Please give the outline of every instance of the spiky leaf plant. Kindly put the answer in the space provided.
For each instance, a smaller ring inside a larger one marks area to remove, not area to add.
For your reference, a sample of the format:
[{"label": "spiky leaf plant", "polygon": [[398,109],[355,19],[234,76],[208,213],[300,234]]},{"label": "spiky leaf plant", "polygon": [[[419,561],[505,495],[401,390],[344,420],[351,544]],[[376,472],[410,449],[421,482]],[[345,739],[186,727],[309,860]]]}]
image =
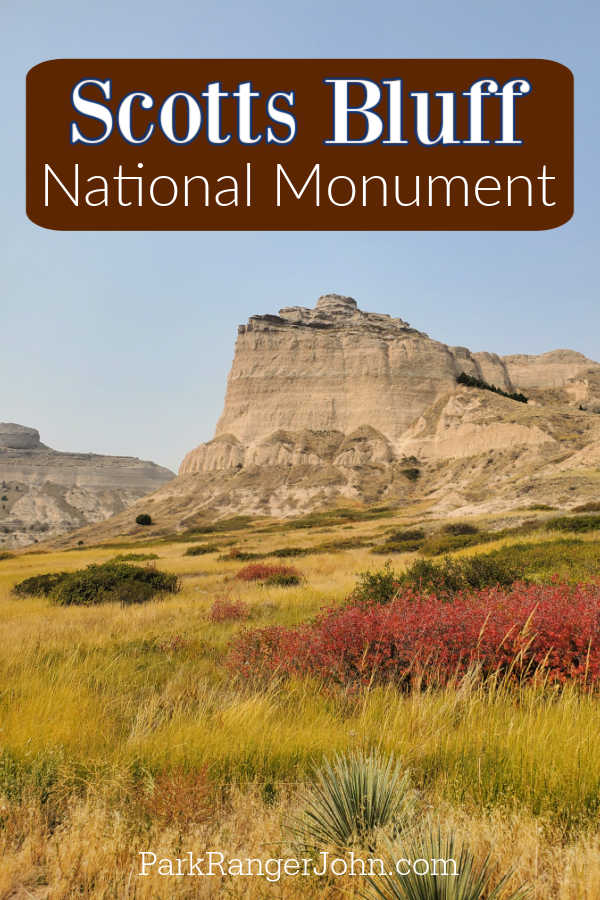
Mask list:
[{"label": "spiky leaf plant", "polygon": [[[489,854],[478,864],[472,851],[463,842],[458,845],[452,832],[443,833],[439,826],[411,833],[410,838],[390,845],[388,857],[385,861],[385,875],[367,877],[369,887],[362,897],[384,900],[485,900],[521,900],[529,895],[529,889],[524,886],[508,893],[507,886],[511,872],[498,877]],[[424,874],[417,874],[406,860],[419,861],[419,872],[424,870],[423,861],[427,862],[429,871]],[[407,874],[400,874],[396,869],[396,860],[401,860],[403,864],[402,871],[409,870]]]},{"label": "spiky leaf plant", "polygon": [[409,775],[392,756],[385,756],[378,752],[358,751],[343,755],[336,755],[332,761],[326,759],[314,774],[314,782],[302,797],[304,811],[290,826],[295,835],[306,847],[321,848],[332,846],[342,848],[364,844],[377,831],[388,826],[395,834],[401,829],[414,810],[415,796],[410,787]]}]

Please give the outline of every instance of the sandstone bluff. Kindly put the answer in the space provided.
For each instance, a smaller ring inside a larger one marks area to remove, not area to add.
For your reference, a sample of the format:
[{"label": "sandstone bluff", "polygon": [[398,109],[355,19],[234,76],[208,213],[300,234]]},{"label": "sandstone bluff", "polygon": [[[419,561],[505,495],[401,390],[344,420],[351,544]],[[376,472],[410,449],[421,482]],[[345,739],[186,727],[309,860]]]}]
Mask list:
[{"label": "sandstone bluff", "polygon": [[140,497],[153,491],[175,476],[167,469],[135,458],[106,456],[87,453],[65,453],[52,450],[41,442],[38,430],[11,423],[0,423],[0,548],[19,547],[105,519],[123,510]]},{"label": "sandstone bluff", "polygon": [[[315,308],[285,307],[276,315],[256,315],[240,326],[223,409],[214,439],[187,453],[177,478],[153,495],[153,509],[164,528],[184,528],[203,518],[244,513],[288,517],[318,507],[351,501],[398,505],[419,503],[425,514],[496,512],[540,503],[568,508],[596,497],[600,465],[600,365],[572,350],[557,350],[537,356],[504,356],[441,344],[399,318],[362,311],[351,297],[330,294],[320,297]],[[495,393],[458,384],[457,377],[464,372],[508,392],[526,392],[530,402],[521,403]],[[112,533],[131,530],[131,515],[111,519]]]}]

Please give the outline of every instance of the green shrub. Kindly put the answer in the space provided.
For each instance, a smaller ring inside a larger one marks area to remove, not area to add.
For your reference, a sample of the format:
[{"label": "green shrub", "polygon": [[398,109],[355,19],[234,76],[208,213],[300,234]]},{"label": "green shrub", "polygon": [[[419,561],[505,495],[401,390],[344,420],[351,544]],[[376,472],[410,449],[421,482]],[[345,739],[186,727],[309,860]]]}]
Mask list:
[{"label": "green shrub", "polygon": [[474,526],[464,523],[451,523],[438,532],[430,536],[422,545],[422,552],[427,556],[438,556],[467,548],[500,540],[504,538],[528,534],[540,527],[537,521],[525,522],[518,526],[494,532],[480,531]]},{"label": "green shrub", "polygon": [[144,526],[149,526],[153,524],[152,518],[148,513],[143,513],[136,516],[135,522],[139,525]]},{"label": "green shrub", "polygon": [[314,783],[304,794],[300,801],[304,808],[301,816],[290,823],[290,830],[308,847],[318,849],[331,846],[342,849],[365,844],[379,829],[387,827],[399,831],[414,813],[415,799],[410,787],[409,776],[391,756],[384,756],[377,752],[356,751],[345,755],[336,755],[332,762],[326,759],[314,774]]},{"label": "green shrub", "polygon": [[369,570],[360,573],[358,584],[350,595],[349,602],[359,604],[382,604],[389,603],[398,593],[401,576],[393,571],[388,560],[382,570],[373,572]]},{"label": "green shrub", "polygon": [[468,547],[492,541],[497,539],[499,535],[491,534],[467,534],[439,533],[431,536],[422,544],[422,552],[428,556],[437,556],[459,550]]},{"label": "green shrub", "polygon": [[316,550],[323,553],[340,551],[344,550],[357,548],[365,546],[368,542],[363,538],[357,536],[338,540],[327,541],[317,545]]},{"label": "green shrub", "polygon": [[110,562],[144,561],[149,561],[159,559],[158,555],[154,553],[129,553],[127,554],[121,554],[114,557]]},{"label": "green shrub", "polygon": [[523,573],[504,559],[496,559],[491,555],[479,555],[461,559],[446,557],[439,564],[423,559],[416,560],[399,578],[400,584],[421,591],[451,595],[459,591],[484,588],[497,585],[508,586],[523,577]]},{"label": "green shrub", "polygon": [[205,544],[201,545],[193,545],[186,549],[184,556],[196,556],[203,555],[215,552],[218,552],[219,548],[213,544]]},{"label": "green shrub", "polygon": [[301,579],[299,575],[291,573],[278,573],[268,576],[264,583],[269,586],[278,586],[283,587],[294,586],[300,584]]},{"label": "green shrub", "polygon": [[319,512],[314,512],[304,516],[288,520],[284,523],[270,526],[260,529],[261,533],[281,532],[282,531],[330,526],[353,522],[368,521],[374,519],[393,516],[397,511],[394,507],[383,506],[364,509],[356,508],[336,508]]},{"label": "green shrub", "polygon": [[506,545],[490,552],[457,559],[446,558],[440,563],[424,559],[418,560],[404,573],[398,576],[400,583],[433,591],[452,591],[497,585],[507,585],[517,580],[548,580],[556,575],[567,581],[585,581],[600,576],[600,541],[585,541],[574,538],[560,538],[551,541],[527,542]]},{"label": "green shrub", "polygon": [[394,542],[417,541],[424,539],[426,536],[425,530],[418,528],[412,528],[414,529],[394,530],[387,533],[386,540]]},{"label": "green shrub", "polygon": [[8,551],[0,551],[0,561],[2,560],[11,559],[15,557],[15,554]]},{"label": "green shrub", "polygon": [[578,506],[574,507],[574,512],[596,512],[600,511],[600,502],[594,501],[590,501],[585,503]]},{"label": "green shrub", "polygon": [[32,576],[16,584],[13,588],[14,593],[21,596],[43,596],[47,597],[62,581],[69,576],[69,572],[62,572],[48,573]]},{"label": "green shrub", "polygon": [[384,543],[374,546],[371,552],[379,554],[392,553],[399,553],[414,552],[421,549],[425,538],[425,532],[421,529],[405,529],[407,530],[393,531],[389,532]]},{"label": "green shrub", "polygon": [[64,572],[35,576],[15,586],[14,591],[18,594],[28,594],[48,596],[56,605],[93,605],[106,602],[119,602],[123,604],[143,603],[160,593],[175,593],[180,587],[177,576],[162,572],[154,568],[137,566],[126,563],[109,562],[101,565],[91,565],[84,569],[69,573]]},{"label": "green shrub", "polygon": [[230,531],[243,530],[253,523],[254,519],[251,515],[240,515],[222,519],[209,523],[204,524],[200,523],[189,528],[184,532],[178,536],[180,540],[187,540],[192,539],[197,535],[218,533]]},{"label": "green shrub", "polygon": [[600,515],[580,515],[578,516],[571,516],[557,517],[549,520],[546,524],[547,530],[555,530],[559,531],[581,533],[600,529]]},{"label": "green shrub", "polygon": [[247,551],[243,551],[235,547],[226,553],[220,555],[219,560],[224,561],[247,561],[263,559],[263,555]]},{"label": "green shrub", "polygon": [[291,546],[287,547],[279,548],[270,552],[269,555],[275,557],[282,558],[302,556],[315,552],[314,548],[304,548]]},{"label": "green shrub", "polygon": [[[390,843],[389,852],[384,860],[384,874],[366,875],[369,892],[365,896],[387,900],[483,900],[520,900],[531,895],[525,886],[507,894],[507,883],[513,872],[498,877],[490,853],[478,864],[473,853],[465,843],[457,844],[452,832],[443,833],[440,826],[425,828],[421,827]],[[396,860],[411,861],[400,873],[396,866]],[[419,866],[415,872],[417,862]]]},{"label": "green shrub", "polygon": [[323,542],[307,548],[297,547],[294,546],[281,548],[272,551],[267,555],[280,558],[310,555],[315,554],[336,552],[348,549],[352,549],[365,546],[368,542],[364,538],[356,537],[352,537],[343,539]]},{"label": "green shrub", "polygon": [[553,540],[537,542],[524,542],[505,546],[491,552],[487,555],[495,560],[509,564],[528,577],[533,577],[538,580],[546,580],[556,575],[566,581],[587,581],[600,575],[600,541],[592,541],[575,538],[558,538]]},{"label": "green shrub", "polygon": [[473,535],[479,533],[479,528],[471,523],[463,522],[450,522],[443,526],[442,531],[449,534],[456,535]]}]

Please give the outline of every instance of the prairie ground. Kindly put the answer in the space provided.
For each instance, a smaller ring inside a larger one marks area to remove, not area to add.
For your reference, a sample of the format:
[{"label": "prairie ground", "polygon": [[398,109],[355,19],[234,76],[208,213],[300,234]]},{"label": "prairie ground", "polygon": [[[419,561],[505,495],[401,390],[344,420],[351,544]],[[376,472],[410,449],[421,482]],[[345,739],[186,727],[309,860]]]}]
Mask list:
[{"label": "prairie ground", "polygon": [[[400,517],[392,513],[356,521],[318,516],[303,529],[269,523],[232,523],[231,529],[141,543],[25,553],[0,561],[0,898],[45,898],[337,897],[360,896],[365,887],[360,878],[284,876],[274,883],[259,877],[188,878],[139,875],[141,850],[172,858],[213,848],[231,857],[271,858],[297,855],[289,824],[300,808],[302,791],[320,759],[349,749],[375,748],[394,753],[410,771],[421,815],[450,824],[481,858],[489,851],[501,870],[513,869],[512,886],[529,882],[533,897],[551,900],[589,900],[600,897],[600,699],[570,686],[559,692],[533,686],[489,688],[474,678],[440,689],[409,693],[388,684],[357,689],[326,686],[311,680],[272,679],[268,684],[247,684],[226,666],[228,644],[241,628],[300,624],[349,596],[360,572],[381,567],[387,556],[373,554],[395,528],[414,528],[419,516]],[[47,598],[14,596],[12,586],[30,575],[79,569],[130,552],[159,557],[146,563],[180,576],[182,591],[141,605],[54,606]],[[508,534],[486,543],[485,552],[528,542],[532,552],[520,550],[520,559],[535,558],[535,577],[600,575],[595,546],[599,531],[588,531],[565,553],[541,520],[525,534]],[[316,551],[267,561],[297,567],[302,583],[285,587],[235,579],[246,558],[225,558],[233,550],[262,557],[284,547]],[[245,604],[248,619],[212,621],[213,603]],[[393,566],[400,571],[416,554],[394,553]],[[218,549],[201,555],[185,556],[188,547],[207,544]],[[482,552],[478,545],[458,551],[458,555]]]}]

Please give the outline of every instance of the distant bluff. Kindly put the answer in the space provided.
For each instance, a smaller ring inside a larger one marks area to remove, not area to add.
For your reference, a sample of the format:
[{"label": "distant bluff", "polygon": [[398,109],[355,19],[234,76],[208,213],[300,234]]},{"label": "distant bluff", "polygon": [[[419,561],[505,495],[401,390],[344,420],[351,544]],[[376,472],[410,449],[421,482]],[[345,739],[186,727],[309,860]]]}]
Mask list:
[{"label": "distant bluff", "polygon": [[25,546],[41,539],[60,535],[87,524],[101,521],[127,508],[139,498],[155,490],[175,477],[171,471],[155,464],[130,457],[107,456],[88,453],[64,453],[53,450],[42,443],[37,429],[13,423],[0,423],[0,549]]},{"label": "distant bluff", "polygon": [[[441,400],[458,393],[456,378],[462,371],[508,392],[558,390],[565,402],[600,402],[600,391],[585,378],[589,369],[598,377],[600,366],[574,351],[556,351],[540,356],[501,356],[437,342],[399,318],[361,311],[353,298],[329,293],[319,298],[314,309],[286,306],[276,315],[256,315],[240,326],[222,414],[218,422],[214,440],[191,451],[180,466],[180,474],[221,470],[237,466],[316,461],[313,454],[301,448],[307,441],[282,440],[279,433],[328,432],[340,436],[339,447],[360,429],[371,429],[372,457],[390,461],[395,457],[424,451],[418,420]],[[490,446],[513,444],[515,436],[504,429],[485,437]],[[532,435],[520,434],[526,444]],[[460,455],[470,448],[467,442]]]},{"label": "distant bluff", "polygon": [[[312,308],[285,307],[276,314],[253,315],[239,330],[223,408],[213,439],[191,450],[182,462],[178,478],[161,487],[151,498],[157,531],[186,528],[200,521],[243,513],[268,516],[295,516],[316,508],[351,503],[382,504],[418,510],[418,517],[503,512],[542,504],[568,509],[591,500],[600,502],[600,365],[573,350],[556,350],[540,355],[505,356],[449,346],[389,315],[362,311],[353,298],[327,293]],[[84,533],[87,541],[135,531],[133,516],[147,507],[147,500]],[[462,371],[508,393],[524,392],[530,401],[523,404],[491,391],[456,383]]]},{"label": "distant bluff", "polygon": [[0,423],[0,448],[29,450],[34,449],[47,449],[40,441],[40,437],[39,433],[36,429],[12,423]]}]

